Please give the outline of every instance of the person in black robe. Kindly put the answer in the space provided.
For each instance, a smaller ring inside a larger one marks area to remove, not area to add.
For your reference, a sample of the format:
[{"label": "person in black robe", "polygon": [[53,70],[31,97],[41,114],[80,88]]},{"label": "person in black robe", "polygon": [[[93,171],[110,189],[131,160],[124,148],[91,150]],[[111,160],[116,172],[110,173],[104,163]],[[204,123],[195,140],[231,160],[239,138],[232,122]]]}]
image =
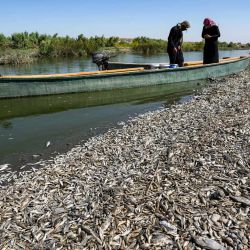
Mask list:
[{"label": "person in black robe", "polygon": [[218,27],[213,20],[209,19],[210,18],[205,18],[203,24],[204,24],[202,32],[202,38],[206,39],[205,40],[205,43],[203,57],[203,64],[218,63],[219,61],[218,43],[218,39],[220,36],[220,32]]},{"label": "person in black robe", "polygon": [[190,28],[190,25],[188,21],[183,21],[182,23],[178,23],[176,26],[172,27],[169,34],[168,39],[167,51],[169,55],[170,64],[178,64],[179,67],[182,67],[184,63],[184,59],[182,51],[183,35],[183,31],[188,30],[186,29]]}]

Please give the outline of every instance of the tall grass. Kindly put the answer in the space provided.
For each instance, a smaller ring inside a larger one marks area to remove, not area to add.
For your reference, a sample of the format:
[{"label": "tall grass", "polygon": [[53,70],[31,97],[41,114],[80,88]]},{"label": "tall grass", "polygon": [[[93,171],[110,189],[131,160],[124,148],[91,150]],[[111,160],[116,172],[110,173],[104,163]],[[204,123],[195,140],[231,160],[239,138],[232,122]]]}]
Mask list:
[{"label": "tall grass", "polygon": [[52,35],[40,34],[36,32],[28,33],[27,31],[22,33],[15,33],[8,37],[7,37],[0,33],[0,50],[13,49],[38,49],[38,55],[47,57],[49,56],[53,57],[60,56],[78,56],[89,55],[94,52],[104,47],[112,47],[116,46],[119,42],[119,37],[113,37],[105,38],[104,36],[98,37],[98,36],[87,38],[80,34],[77,38],[72,38],[68,36],[63,37],[56,34]]}]

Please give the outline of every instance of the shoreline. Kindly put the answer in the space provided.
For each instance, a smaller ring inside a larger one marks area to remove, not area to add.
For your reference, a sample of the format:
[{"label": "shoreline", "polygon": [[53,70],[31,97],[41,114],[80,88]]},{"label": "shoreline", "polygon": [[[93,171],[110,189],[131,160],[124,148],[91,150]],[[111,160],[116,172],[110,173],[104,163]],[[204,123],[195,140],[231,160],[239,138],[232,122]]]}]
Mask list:
[{"label": "shoreline", "polygon": [[31,174],[24,175],[12,184],[0,188],[0,229],[1,247],[22,248],[51,249],[60,247],[72,249],[97,249],[101,247],[105,249],[180,249],[191,249],[195,247],[214,249],[248,249],[250,241],[250,221],[249,217],[250,197],[250,168],[249,147],[250,121],[249,117],[250,97],[250,69],[237,74],[213,81],[212,85],[204,89],[201,94],[188,103],[176,105],[160,110],[146,113],[130,121],[120,129],[114,129],[102,135],[92,138],[82,146],[76,147],[67,153],[56,157],[49,165]]}]

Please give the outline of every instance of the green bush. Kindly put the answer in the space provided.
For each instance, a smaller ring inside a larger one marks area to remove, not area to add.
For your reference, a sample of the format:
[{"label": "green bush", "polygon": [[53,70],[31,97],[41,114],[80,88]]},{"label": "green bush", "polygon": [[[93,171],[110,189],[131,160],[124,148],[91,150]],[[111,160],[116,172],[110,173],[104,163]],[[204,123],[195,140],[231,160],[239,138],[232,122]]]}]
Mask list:
[{"label": "green bush", "polygon": [[145,37],[138,37],[134,39],[132,43],[132,49],[137,52],[140,52],[144,54],[151,54],[155,53],[164,52],[166,49],[166,41],[159,39],[152,39]]}]

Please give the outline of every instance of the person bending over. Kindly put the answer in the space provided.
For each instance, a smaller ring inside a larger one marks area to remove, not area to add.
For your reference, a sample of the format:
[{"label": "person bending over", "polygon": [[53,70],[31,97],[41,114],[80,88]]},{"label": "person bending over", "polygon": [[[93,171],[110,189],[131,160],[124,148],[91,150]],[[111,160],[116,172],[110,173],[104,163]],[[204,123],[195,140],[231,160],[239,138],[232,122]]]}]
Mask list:
[{"label": "person bending over", "polygon": [[178,64],[179,67],[183,67],[184,63],[184,59],[182,50],[183,36],[183,31],[188,30],[186,29],[190,28],[190,24],[188,21],[184,21],[180,23],[179,23],[175,26],[171,28],[168,38],[168,42],[167,51],[169,56],[170,64]]}]

